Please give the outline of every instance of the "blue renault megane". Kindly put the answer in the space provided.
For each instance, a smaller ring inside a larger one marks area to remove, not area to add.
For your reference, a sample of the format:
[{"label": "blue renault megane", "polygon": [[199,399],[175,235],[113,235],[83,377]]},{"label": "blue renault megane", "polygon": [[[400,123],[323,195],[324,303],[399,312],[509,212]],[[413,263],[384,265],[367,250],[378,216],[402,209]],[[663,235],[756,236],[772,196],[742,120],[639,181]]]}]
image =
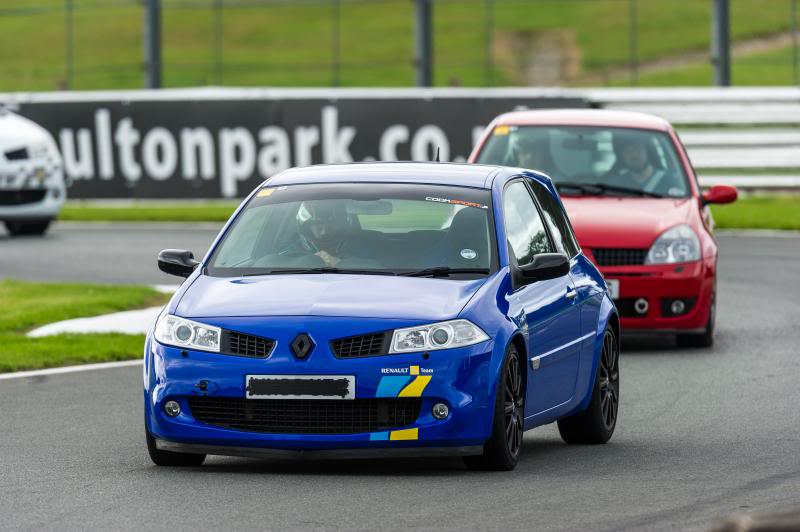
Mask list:
[{"label": "blue renault megane", "polygon": [[524,430],[556,421],[566,443],[605,443],[616,425],[619,391],[619,318],[601,274],[582,254],[555,189],[548,177],[522,169],[436,163],[372,163],[322,166],[288,170],[265,181],[241,204],[201,262],[188,251],[164,250],[157,260],[162,271],[188,278],[158,318],[145,343],[144,395],[147,448],[154,463],[167,466],[200,465],[207,454],[242,456],[358,456],[461,455],[469,468],[510,470],[518,463]]}]

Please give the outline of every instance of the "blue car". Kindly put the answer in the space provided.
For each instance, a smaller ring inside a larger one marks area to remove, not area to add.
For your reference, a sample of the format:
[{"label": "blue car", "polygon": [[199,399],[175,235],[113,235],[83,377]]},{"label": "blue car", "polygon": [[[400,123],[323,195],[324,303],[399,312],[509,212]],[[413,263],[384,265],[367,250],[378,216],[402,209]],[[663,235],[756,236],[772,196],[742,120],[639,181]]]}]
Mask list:
[{"label": "blue car", "polygon": [[230,219],[202,261],[196,261],[190,251],[164,250],[158,257],[160,270],[187,278],[159,317],[146,339],[143,380],[147,447],[154,464],[166,466],[201,465],[206,455],[343,457],[461,455],[468,468],[510,470],[518,463],[524,431],[556,421],[566,443],[605,443],[616,425],[619,394],[619,318],[600,272],[583,256],[557,193],[548,177],[525,170],[491,166],[432,163],[368,163],[291,169],[269,179],[251,193]]}]

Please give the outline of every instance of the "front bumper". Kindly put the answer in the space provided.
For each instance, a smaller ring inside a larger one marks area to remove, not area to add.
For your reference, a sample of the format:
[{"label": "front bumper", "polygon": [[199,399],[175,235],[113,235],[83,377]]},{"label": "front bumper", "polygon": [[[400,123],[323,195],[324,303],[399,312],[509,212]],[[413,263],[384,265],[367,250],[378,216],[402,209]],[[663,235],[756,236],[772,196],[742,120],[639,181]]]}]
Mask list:
[{"label": "front bumper", "polygon": [[[426,358],[422,353],[343,359],[335,359],[329,348],[325,330],[312,335],[317,347],[306,360],[296,360],[289,351],[290,338],[279,338],[272,354],[264,360],[194,351],[187,351],[162,345],[148,338],[148,355],[145,367],[145,415],[147,428],[161,449],[210,454],[261,456],[277,451],[279,455],[350,450],[359,455],[375,451],[414,455],[437,454],[477,454],[490,434],[494,399],[490,367],[495,345],[492,340],[464,348],[430,352]],[[414,423],[370,432],[325,434],[271,433],[237,430],[201,422],[193,416],[189,401],[191,397],[204,396],[243,399],[245,395],[246,375],[355,375],[355,399],[398,397],[402,393],[414,393],[421,401],[420,413]],[[447,404],[450,412],[447,418],[438,421],[431,413],[432,406],[439,401]],[[181,414],[169,418],[162,407],[169,400],[177,400],[181,406]],[[424,376],[424,386],[412,383]],[[204,391],[197,384],[205,380]],[[336,335],[336,327],[329,332]]]},{"label": "front bumper", "polygon": [[[714,285],[715,263],[713,257],[696,262],[674,265],[620,266],[599,268],[606,280],[616,279],[620,282],[619,297],[615,302],[620,314],[622,331],[700,332],[704,329],[708,321]],[[670,310],[671,303],[676,300],[684,302],[685,310],[677,315]]]}]

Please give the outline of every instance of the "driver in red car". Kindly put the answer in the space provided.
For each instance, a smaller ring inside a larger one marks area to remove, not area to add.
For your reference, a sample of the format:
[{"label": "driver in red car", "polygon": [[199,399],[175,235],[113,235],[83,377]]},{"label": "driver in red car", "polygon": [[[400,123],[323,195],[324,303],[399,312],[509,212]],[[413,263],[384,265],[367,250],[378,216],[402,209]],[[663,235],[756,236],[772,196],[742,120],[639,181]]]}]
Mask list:
[{"label": "driver in red car", "polygon": [[613,142],[613,147],[617,162],[607,175],[607,179],[615,185],[648,192],[657,192],[666,174],[665,170],[655,167],[652,162],[647,143],[646,138],[640,134],[631,134],[623,130],[619,130],[614,133]]}]

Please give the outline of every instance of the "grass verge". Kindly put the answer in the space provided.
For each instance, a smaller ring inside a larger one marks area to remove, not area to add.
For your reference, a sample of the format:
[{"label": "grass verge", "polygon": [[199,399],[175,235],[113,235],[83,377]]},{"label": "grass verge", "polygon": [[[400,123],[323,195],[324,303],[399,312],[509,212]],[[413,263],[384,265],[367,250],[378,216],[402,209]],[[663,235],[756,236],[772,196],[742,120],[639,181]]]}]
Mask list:
[{"label": "grass verge", "polygon": [[36,283],[13,280],[1,280],[0,285],[0,300],[3,310],[0,314],[0,372],[7,372],[77,364],[133,359],[141,355],[144,339],[144,335],[106,334],[62,334],[39,338],[28,338],[24,334],[33,328],[57,321],[165,304],[170,295],[160,293],[148,287],[136,286],[105,286],[101,285]]},{"label": "grass verge", "polygon": [[[232,202],[196,203],[176,204],[156,203],[126,204],[122,206],[96,206],[90,203],[81,202],[67,205],[61,212],[59,219],[71,221],[190,222],[226,222],[238,204]],[[754,195],[740,198],[736,203],[729,205],[713,206],[712,209],[718,229],[763,229],[800,230],[800,195]]]},{"label": "grass verge", "polygon": [[741,198],[735,203],[727,205],[712,206],[712,212],[718,229],[761,229],[784,230],[800,230],[800,195],[777,195],[753,196]]}]

